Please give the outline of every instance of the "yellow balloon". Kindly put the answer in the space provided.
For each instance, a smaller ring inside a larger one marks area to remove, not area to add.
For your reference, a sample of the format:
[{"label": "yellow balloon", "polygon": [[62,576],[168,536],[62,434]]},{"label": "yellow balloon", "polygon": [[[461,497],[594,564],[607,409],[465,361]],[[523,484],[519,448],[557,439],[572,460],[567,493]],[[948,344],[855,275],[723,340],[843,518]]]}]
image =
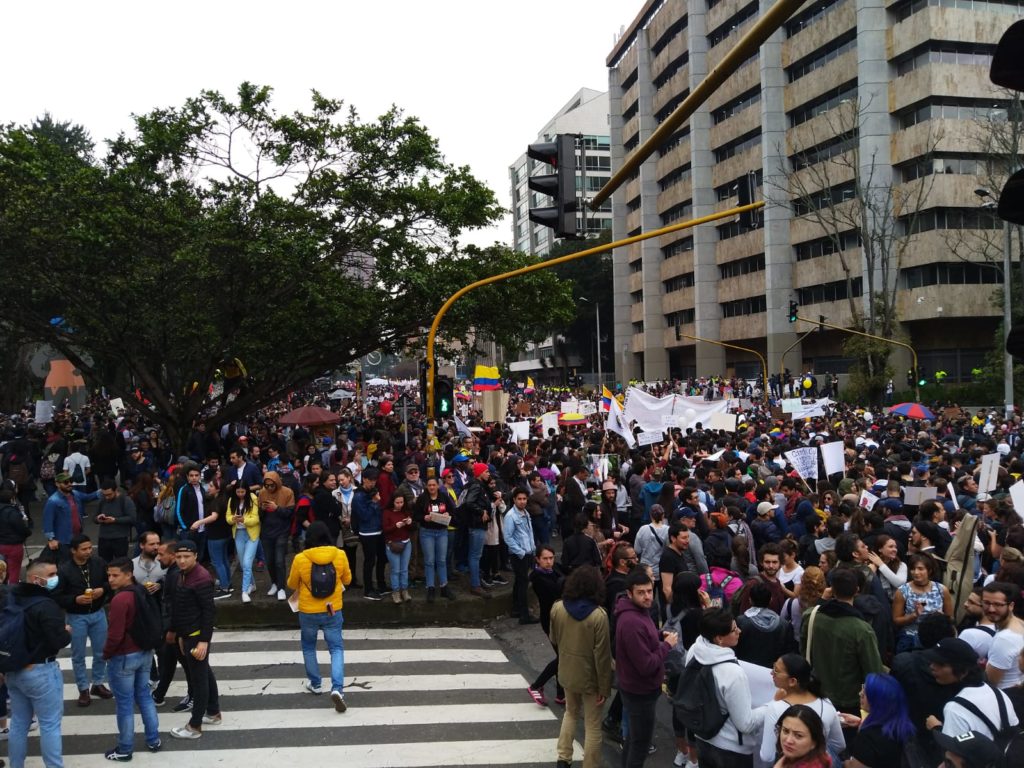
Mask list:
[{"label": "yellow balloon", "polygon": [[802,385],[804,389],[810,389],[812,385],[812,382],[810,378],[806,378],[802,381]]}]

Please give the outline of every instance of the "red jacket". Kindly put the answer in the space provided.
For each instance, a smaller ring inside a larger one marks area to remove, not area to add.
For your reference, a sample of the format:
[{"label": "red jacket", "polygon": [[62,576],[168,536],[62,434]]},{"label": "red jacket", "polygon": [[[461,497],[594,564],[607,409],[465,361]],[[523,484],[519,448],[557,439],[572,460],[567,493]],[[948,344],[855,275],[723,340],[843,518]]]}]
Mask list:
[{"label": "red jacket", "polygon": [[128,630],[134,624],[136,613],[136,598],[132,588],[125,588],[116,592],[109,605],[108,625],[106,641],[103,650],[103,659],[109,659],[115,656],[138,652],[142,650],[134,641]]}]

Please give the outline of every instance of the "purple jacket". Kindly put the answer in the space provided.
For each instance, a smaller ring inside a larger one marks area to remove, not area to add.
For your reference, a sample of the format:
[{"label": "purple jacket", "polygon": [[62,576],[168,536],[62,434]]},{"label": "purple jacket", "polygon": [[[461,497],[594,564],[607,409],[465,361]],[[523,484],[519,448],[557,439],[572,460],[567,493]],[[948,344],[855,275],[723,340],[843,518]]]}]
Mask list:
[{"label": "purple jacket", "polygon": [[664,662],[671,647],[663,641],[649,614],[631,601],[627,592],[619,597],[615,606],[616,628],[615,632],[616,668],[619,690],[638,696],[659,691],[665,676]]}]

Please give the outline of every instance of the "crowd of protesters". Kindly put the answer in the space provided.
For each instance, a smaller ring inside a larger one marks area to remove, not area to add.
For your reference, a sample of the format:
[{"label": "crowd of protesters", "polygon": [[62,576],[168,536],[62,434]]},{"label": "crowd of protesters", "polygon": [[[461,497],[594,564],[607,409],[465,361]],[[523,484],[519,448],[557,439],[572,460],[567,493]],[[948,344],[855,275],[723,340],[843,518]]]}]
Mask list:
[{"label": "crowd of protesters", "polygon": [[[133,579],[150,586],[154,569],[172,567],[178,553],[208,567],[211,600],[252,601],[258,579],[270,600],[289,599],[288,561],[316,524],[315,546],[337,548],[364,600],[407,603],[420,583],[425,601],[492,597],[494,586],[513,582],[512,614],[523,624],[540,623],[555,657],[527,691],[536,704],[546,707],[548,681],[565,711],[557,764],[570,764],[577,720],[584,719],[584,766],[599,766],[601,734],[623,746],[623,766],[645,764],[659,706],[672,711],[678,766],[938,766],[984,767],[1012,735],[1021,708],[1024,590],[1024,529],[1009,489],[1023,474],[1020,419],[944,408],[933,421],[914,421],[833,402],[821,417],[794,422],[757,403],[745,403],[736,433],[712,432],[697,424],[671,431],[660,444],[630,449],[622,435],[606,430],[601,412],[583,425],[516,442],[507,424],[485,424],[469,406],[432,436],[423,422],[348,399],[331,427],[281,429],[272,410],[235,425],[197,424],[182,451],[171,451],[160,429],[139,414],[112,414],[99,406],[58,414],[45,426],[18,417],[8,422],[0,452],[0,549],[10,583],[20,580],[30,530],[42,530],[46,543],[39,562],[54,565],[67,616],[80,704],[109,695],[104,672],[106,566],[134,555]],[[817,479],[800,477],[784,456],[789,450],[842,441],[844,471]],[[745,381],[656,383],[648,390],[728,397],[755,394]],[[512,392],[510,411],[522,418],[557,409],[562,391]],[[210,675],[184,737],[217,720],[216,684],[208,665],[189,674]],[[181,654],[172,649],[156,671],[158,705]],[[983,455],[998,455],[994,486],[978,492]],[[908,488],[935,488],[934,496],[915,505],[906,503]],[[721,723],[701,722],[700,711],[720,711]],[[86,677],[86,641],[92,644],[91,678]],[[183,712],[195,705],[194,692],[178,705]],[[21,580],[47,580],[37,568]],[[714,699],[694,700],[698,688]],[[528,586],[540,607],[534,616]]]}]

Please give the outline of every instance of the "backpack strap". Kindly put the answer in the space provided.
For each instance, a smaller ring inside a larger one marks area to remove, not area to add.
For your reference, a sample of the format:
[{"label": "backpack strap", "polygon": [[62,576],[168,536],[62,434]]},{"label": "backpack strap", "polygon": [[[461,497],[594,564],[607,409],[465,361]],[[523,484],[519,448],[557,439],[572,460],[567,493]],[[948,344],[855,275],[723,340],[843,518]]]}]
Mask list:
[{"label": "backpack strap", "polygon": [[817,605],[812,608],[808,621],[807,642],[805,657],[808,663],[811,664],[811,652],[812,646],[814,621],[820,607]]},{"label": "backpack strap", "polygon": [[973,703],[963,698],[958,696],[951,700],[958,704],[979,718],[989,729],[994,740],[1002,730],[1008,726],[1008,715],[1004,699],[999,690],[990,684],[986,685],[994,694],[997,701],[999,712],[999,720],[1003,727],[998,727]]},{"label": "backpack strap", "polygon": [[973,628],[984,632],[990,636],[994,637],[996,633],[995,627],[987,625],[975,625]]}]

